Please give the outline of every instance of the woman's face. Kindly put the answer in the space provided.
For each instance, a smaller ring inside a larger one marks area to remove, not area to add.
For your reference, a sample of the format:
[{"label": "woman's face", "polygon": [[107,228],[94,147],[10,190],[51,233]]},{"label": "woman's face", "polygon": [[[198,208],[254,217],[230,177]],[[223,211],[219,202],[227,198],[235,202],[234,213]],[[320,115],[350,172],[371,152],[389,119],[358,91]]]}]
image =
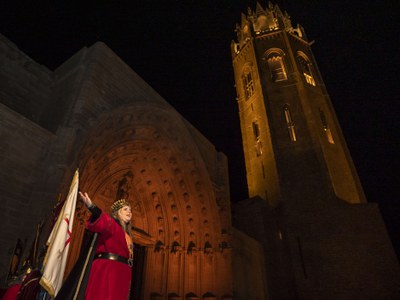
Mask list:
[{"label": "woman's face", "polygon": [[131,207],[129,206],[125,206],[120,209],[119,209],[117,214],[118,216],[118,218],[121,222],[128,223],[130,222],[132,216]]}]

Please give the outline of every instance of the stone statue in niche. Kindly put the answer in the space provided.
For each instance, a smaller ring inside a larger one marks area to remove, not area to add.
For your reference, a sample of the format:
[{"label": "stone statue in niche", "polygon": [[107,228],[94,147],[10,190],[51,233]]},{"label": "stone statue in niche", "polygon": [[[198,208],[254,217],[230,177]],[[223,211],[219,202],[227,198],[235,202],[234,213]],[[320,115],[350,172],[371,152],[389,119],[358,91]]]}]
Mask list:
[{"label": "stone statue in niche", "polygon": [[171,253],[175,254],[181,251],[182,250],[182,246],[176,241],[175,240],[171,246]]},{"label": "stone statue in niche", "polygon": [[160,241],[157,241],[154,247],[154,252],[159,252],[164,253],[166,247],[165,246],[163,242],[159,240]]},{"label": "stone statue in niche", "polygon": [[231,248],[229,244],[227,243],[229,242],[223,241],[219,244],[219,248],[222,253],[225,249],[229,249]]},{"label": "stone statue in niche", "polygon": [[214,250],[211,244],[209,243],[211,242],[206,241],[204,247],[204,253],[207,255],[211,254],[215,251]]},{"label": "stone statue in niche", "polygon": [[190,254],[195,253],[197,252],[197,248],[194,242],[192,241],[190,241],[188,246],[187,249],[187,253]]},{"label": "stone statue in niche", "polygon": [[132,186],[133,174],[131,171],[128,171],[128,172],[124,174],[120,181],[118,182],[116,196],[115,200],[124,199],[129,199],[129,192]]}]

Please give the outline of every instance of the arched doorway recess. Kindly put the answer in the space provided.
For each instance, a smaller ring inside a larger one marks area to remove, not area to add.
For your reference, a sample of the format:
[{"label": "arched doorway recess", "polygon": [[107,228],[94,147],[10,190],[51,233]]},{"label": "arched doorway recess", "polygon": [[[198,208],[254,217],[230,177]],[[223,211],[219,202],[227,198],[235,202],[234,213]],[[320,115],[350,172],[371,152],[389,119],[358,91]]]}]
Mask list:
[{"label": "arched doorway recess", "polygon": [[[205,164],[204,153],[199,148],[199,142],[193,138],[190,126],[176,111],[146,104],[118,108],[101,116],[93,124],[93,128],[80,153],[81,190],[89,193],[100,208],[106,211],[116,199],[127,198],[133,209],[133,226],[135,243],[145,247],[145,260],[143,270],[142,296],[146,299],[168,299],[170,295],[177,295],[183,299],[185,295],[230,294],[231,288],[229,236],[230,223],[228,186],[218,184],[210,176],[210,168],[219,168],[218,164],[212,166]],[[83,233],[84,221],[88,217],[82,207],[78,212],[81,222],[77,222],[73,234],[77,243],[71,252],[71,259],[76,259]]]}]

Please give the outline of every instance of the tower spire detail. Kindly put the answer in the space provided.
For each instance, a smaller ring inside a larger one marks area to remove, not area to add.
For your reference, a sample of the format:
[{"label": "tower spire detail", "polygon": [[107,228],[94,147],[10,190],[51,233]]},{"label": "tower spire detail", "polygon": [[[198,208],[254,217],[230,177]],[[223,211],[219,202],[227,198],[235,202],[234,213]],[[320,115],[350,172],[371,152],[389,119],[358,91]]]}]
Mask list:
[{"label": "tower spire detail", "polygon": [[267,14],[265,10],[262,7],[259,2],[257,2],[255,14],[256,16],[257,17],[261,15],[265,15]]}]

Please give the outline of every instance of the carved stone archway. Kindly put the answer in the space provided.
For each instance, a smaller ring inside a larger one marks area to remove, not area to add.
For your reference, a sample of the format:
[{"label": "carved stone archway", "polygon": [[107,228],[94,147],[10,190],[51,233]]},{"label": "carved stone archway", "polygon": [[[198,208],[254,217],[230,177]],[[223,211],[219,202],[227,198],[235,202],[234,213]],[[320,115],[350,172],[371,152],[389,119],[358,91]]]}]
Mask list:
[{"label": "carved stone archway", "polygon": [[[202,155],[185,122],[174,110],[145,104],[119,108],[100,117],[96,122],[80,154],[80,162],[81,178],[80,189],[89,193],[99,207],[108,212],[112,202],[121,197],[127,198],[133,208],[133,218],[132,222],[135,242],[146,247],[146,257],[143,276],[143,298],[170,299],[169,295],[174,295],[175,299],[184,299],[186,295],[203,295],[211,292],[218,295],[231,294],[230,256],[228,235],[230,223],[226,198],[222,200],[217,187],[212,183]],[[77,222],[73,235],[77,243],[71,247],[71,261],[77,258],[85,222]],[[84,209],[79,209],[79,218],[84,221],[87,217]]]}]

